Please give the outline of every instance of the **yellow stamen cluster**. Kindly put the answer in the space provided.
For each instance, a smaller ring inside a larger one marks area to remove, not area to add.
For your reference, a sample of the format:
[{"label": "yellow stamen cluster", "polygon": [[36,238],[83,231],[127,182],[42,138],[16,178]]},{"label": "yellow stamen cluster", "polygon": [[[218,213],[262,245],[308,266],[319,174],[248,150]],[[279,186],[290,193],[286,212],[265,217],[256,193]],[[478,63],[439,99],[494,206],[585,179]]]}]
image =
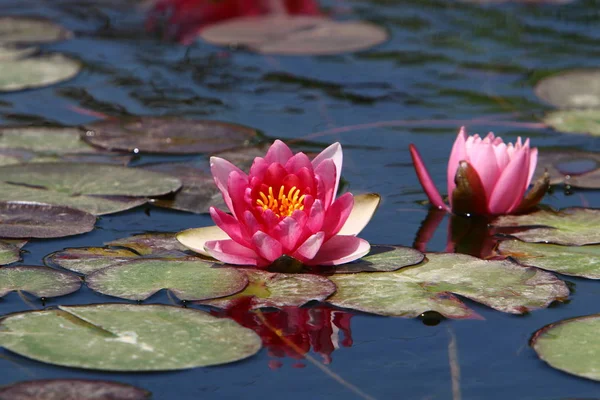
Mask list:
[{"label": "yellow stamen cluster", "polygon": [[295,187],[295,186],[290,189],[287,194],[283,191],[285,190],[282,185],[276,198],[273,191],[273,187],[268,187],[268,195],[261,191],[259,194],[260,198],[256,199],[256,204],[261,207],[264,211],[268,209],[272,210],[277,216],[282,217],[290,216],[295,210],[303,210],[304,206],[303,202],[305,198],[305,195],[300,196],[300,190]]}]

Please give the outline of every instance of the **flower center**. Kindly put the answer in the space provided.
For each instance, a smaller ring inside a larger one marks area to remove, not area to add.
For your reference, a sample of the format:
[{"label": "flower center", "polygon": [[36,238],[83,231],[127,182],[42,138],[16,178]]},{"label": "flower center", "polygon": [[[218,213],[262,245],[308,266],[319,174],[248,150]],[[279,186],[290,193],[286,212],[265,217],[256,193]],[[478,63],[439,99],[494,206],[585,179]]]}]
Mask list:
[{"label": "flower center", "polygon": [[268,189],[268,193],[261,191],[259,194],[260,198],[256,199],[256,203],[264,212],[268,209],[272,210],[278,217],[286,217],[291,215],[295,210],[303,210],[304,206],[303,202],[305,198],[305,195],[300,196],[300,190],[294,186],[286,194],[284,186],[281,186],[277,198],[274,194],[273,187],[269,186]]}]

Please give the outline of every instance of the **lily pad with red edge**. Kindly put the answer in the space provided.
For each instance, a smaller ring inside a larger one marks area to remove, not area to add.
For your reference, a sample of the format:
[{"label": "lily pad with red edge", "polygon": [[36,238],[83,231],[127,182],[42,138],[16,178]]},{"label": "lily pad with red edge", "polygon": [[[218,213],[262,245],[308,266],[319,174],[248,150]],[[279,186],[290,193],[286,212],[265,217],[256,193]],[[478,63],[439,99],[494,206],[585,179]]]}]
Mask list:
[{"label": "lily pad with red edge", "polygon": [[354,262],[344,264],[332,267],[330,271],[328,268],[325,272],[332,272],[337,274],[344,273],[373,272],[388,272],[397,270],[401,268],[418,264],[424,260],[425,255],[419,251],[412,248],[398,246],[376,245],[371,245],[371,250],[369,254]]},{"label": "lily pad with red edge", "polygon": [[549,172],[551,184],[567,184],[573,186],[592,189],[596,188],[600,188],[600,178],[598,178],[598,172],[600,169],[600,153],[575,150],[566,150],[540,149],[538,156],[538,160],[536,169],[533,180],[536,180],[543,175],[545,171]]},{"label": "lily pad with red edge", "polygon": [[0,400],[38,400],[49,399],[72,400],[142,400],[151,398],[151,393],[143,389],[130,385],[112,381],[89,380],[77,379],[46,379],[38,380],[24,381],[1,387],[0,388]]},{"label": "lily pad with red edge", "polygon": [[60,25],[48,19],[35,17],[19,16],[2,16],[0,19],[0,44],[36,44],[56,42],[71,38],[73,34],[68,30]]},{"label": "lily pad with red edge", "polygon": [[89,288],[103,294],[130,300],[145,300],[159,291],[166,288],[181,300],[193,301],[204,300],[228,296],[242,291],[248,284],[248,279],[245,274],[234,268],[213,267],[212,263],[201,260],[195,257],[184,259],[162,259],[158,258],[138,259],[107,267],[87,275],[86,282]]},{"label": "lily pad with red edge", "polygon": [[19,266],[15,267],[0,267],[0,298],[11,292],[16,291],[26,292],[38,297],[56,297],[66,295],[77,291],[81,285],[81,279],[75,275],[45,267],[33,266]]},{"label": "lily pad with red edge", "polygon": [[384,315],[414,318],[428,311],[435,311],[448,318],[478,318],[477,313],[468,307],[454,295],[459,295],[506,313],[521,314],[533,310],[547,307],[551,302],[565,300],[569,294],[568,286],[552,274],[535,268],[529,268],[507,261],[489,261],[462,254],[435,254],[429,253],[425,262],[416,266],[404,268],[393,272],[346,274],[337,274],[330,277],[337,287],[337,292],[326,301],[336,306]]},{"label": "lily pad with red edge", "polygon": [[523,230],[510,234],[525,242],[535,242],[577,246],[600,243],[600,210],[588,208],[567,208],[559,211],[543,210],[524,215],[508,216],[502,216],[492,221],[491,225],[496,228],[517,228]]},{"label": "lily pad with red edge", "polygon": [[69,236],[90,232],[94,227],[96,220],[95,216],[84,211],[68,207],[49,205],[49,204],[25,202],[0,202],[0,237],[7,238],[53,238]]},{"label": "lily pad with red edge", "polygon": [[59,306],[55,309],[24,312],[7,315],[0,320],[0,345],[9,351],[35,360],[60,366],[107,371],[127,371],[132,372],[177,370],[230,363],[250,357],[261,349],[261,339],[257,334],[229,319],[220,319],[198,310],[162,305],[96,304],[80,306]]},{"label": "lily pad with red edge", "polygon": [[523,265],[540,268],[546,270],[566,275],[581,277],[591,279],[600,279],[600,245],[568,246],[540,243],[529,243],[518,240],[506,240],[499,243],[497,251],[501,255],[510,257]]},{"label": "lily pad with red edge", "polygon": [[5,240],[0,240],[0,265],[7,265],[16,262],[20,260],[20,247],[12,243],[4,241]]},{"label": "lily pad with red edge", "polygon": [[541,359],[554,368],[570,374],[600,382],[600,334],[600,314],[593,314],[564,320],[547,325],[535,332],[530,341],[530,345]]},{"label": "lily pad with red edge", "polygon": [[600,110],[594,109],[587,109],[583,110],[561,110],[550,112],[544,116],[543,121],[545,124],[562,133],[588,134],[594,136],[600,136]]},{"label": "lily pad with red edge", "polygon": [[201,304],[222,308],[228,308],[234,306],[242,299],[249,300],[249,309],[255,309],[272,307],[277,308],[292,306],[299,307],[311,301],[323,301],[336,291],[336,286],[332,281],[322,276],[311,274],[297,274],[275,273],[260,270],[248,269],[238,269],[247,275],[249,282],[247,287],[242,291],[232,296],[212,300],[197,302]]},{"label": "lily pad with red edge", "polygon": [[244,46],[259,53],[268,54],[295,55],[330,55],[361,51],[374,47],[388,40],[389,36],[386,30],[374,24],[360,21],[335,21],[324,17],[308,16],[272,15],[268,16],[237,18],[209,25],[200,32],[200,38],[212,44],[224,46]]},{"label": "lily pad with red edge", "polygon": [[7,92],[39,88],[55,84],[72,79],[79,73],[83,66],[80,61],[61,54],[49,54],[40,56],[27,58],[8,59],[0,62],[0,68],[3,72],[0,76],[0,92]]},{"label": "lily pad with red edge", "polygon": [[257,138],[257,131],[249,127],[225,122],[208,120],[196,120],[173,117],[124,117],[126,118],[102,120],[85,126],[84,138],[88,143],[106,149],[141,153],[186,154],[213,153],[239,147],[244,147]]},{"label": "lily pad with red edge", "polygon": [[534,90],[536,95],[544,101],[560,109],[577,109],[600,108],[600,70],[596,69],[578,69],[563,72],[544,78],[537,83]]}]

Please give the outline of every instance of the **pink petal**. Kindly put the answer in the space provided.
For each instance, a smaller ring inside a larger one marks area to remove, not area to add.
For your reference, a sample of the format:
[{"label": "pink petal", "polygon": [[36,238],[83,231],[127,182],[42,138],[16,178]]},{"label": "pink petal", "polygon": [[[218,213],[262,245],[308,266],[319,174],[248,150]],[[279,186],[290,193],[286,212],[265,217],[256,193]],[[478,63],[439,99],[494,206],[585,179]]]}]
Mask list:
[{"label": "pink petal", "polygon": [[293,156],[292,152],[286,144],[280,140],[275,140],[273,144],[269,148],[265,157],[264,156],[265,161],[269,164],[274,163],[278,163],[282,165],[285,165],[289,159]]},{"label": "pink petal", "polygon": [[233,240],[245,246],[250,247],[250,243],[248,239],[244,233],[244,228],[240,224],[237,219],[230,215],[214,207],[210,207],[209,211],[212,218],[216,225],[224,231]]},{"label": "pink petal", "polygon": [[317,255],[306,264],[309,265],[320,265],[325,266],[334,265],[338,265],[350,262],[360,258],[369,253],[370,249],[370,245],[366,240],[352,236],[335,236],[322,245]]},{"label": "pink petal", "polygon": [[339,232],[346,222],[352,210],[354,203],[354,199],[352,193],[345,193],[336,200],[326,212],[326,213],[322,229],[325,233],[325,240],[327,240]]},{"label": "pink petal", "polygon": [[276,240],[281,244],[283,248],[282,252],[288,254],[294,250],[302,234],[303,230],[303,225],[300,224],[299,221],[294,218],[290,217],[284,217],[278,224],[271,233]]},{"label": "pink petal", "polygon": [[241,219],[245,210],[246,210],[248,206],[246,193],[248,188],[248,182],[245,174],[241,174],[236,171],[232,171],[227,182],[227,189],[232,204],[230,209],[232,213],[237,219]]},{"label": "pink petal", "polygon": [[317,199],[314,202],[310,210],[309,215],[307,222],[307,226],[313,233],[321,230],[325,216],[325,215],[321,201]]},{"label": "pink petal", "polygon": [[205,247],[206,251],[214,258],[227,264],[261,266],[270,264],[256,254],[253,250],[243,246],[232,240],[216,240],[206,242]]},{"label": "pink petal", "polygon": [[[323,202],[323,206],[327,209],[334,201],[336,193],[336,167],[332,160],[323,160],[315,169],[315,173],[317,180],[322,182],[322,186],[318,185],[317,198],[320,198]],[[318,192],[320,188],[321,192]]]},{"label": "pink petal", "polygon": [[275,261],[277,259],[283,255],[283,251],[282,244],[278,241],[272,237],[262,231],[258,231],[253,235],[252,240],[253,244],[258,254],[265,259],[271,262]]},{"label": "pink petal", "polygon": [[285,163],[285,168],[289,174],[290,173],[296,174],[301,170],[299,169],[305,168],[309,170],[309,171],[313,171],[313,166],[310,160],[307,155],[301,152],[296,154],[288,160],[286,164]]},{"label": "pink petal", "polygon": [[530,151],[529,170],[529,172],[526,186],[527,188],[530,184],[534,175],[536,169],[538,157],[538,149],[533,147]]},{"label": "pink petal", "polygon": [[253,162],[250,168],[249,175],[251,177],[255,177],[261,180],[264,178],[264,173],[265,175],[266,171],[270,164],[266,162],[263,158],[259,157],[256,157]]},{"label": "pink petal", "polygon": [[441,209],[449,210],[448,206],[444,203],[429,174],[426,168],[418,151],[415,146],[411,144],[409,147],[414,167],[417,174],[419,180],[428,197],[431,204],[435,207]]},{"label": "pink petal", "polygon": [[488,199],[489,199],[501,172],[498,168],[498,163],[497,163],[493,145],[487,139],[479,144],[473,147],[469,155],[469,160],[471,165],[477,172],[484,188]]},{"label": "pink petal", "polygon": [[233,214],[234,211],[231,198],[228,189],[228,181],[231,172],[237,172],[239,175],[247,178],[244,172],[227,160],[217,157],[210,157],[210,168],[216,185],[221,192],[226,205]]},{"label": "pink petal", "polygon": [[246,229],[249,235],[254,235],[254,233],[262,228],[262,227],[254,215],[250,210],[246,210],[243,215],[243,219],[245,226]]},{"label": "pink petal", "polygon": [[[498,170],[500,171],[504,170],[510,161],[510,157],[509,157],[506,144],[502,142],[493,146],[494,152],[495,152],[497,167],[498,165]],[[499,139],[501,138],[496,138]]]},{"label": "pink petal", "polygon": [[[339,182],[341,175],[343,160],[343,156],[342,147],[340,143],[336,142],[325,149],[318,155],[313,159],[312,163],[315,170],[322,162],[326,160],[332,160],[335,166],[336,176],[335,174],[336,179],[333,191],[335,197],[336,193],[337,194],[339,186]],[[324,205],[328,207],[328,204]]]},{"label": "pink petal", "polygon": [[460,130],[454,143],[450,155],[447,170],[447,185],[448,195],[451,200],[451,195],[455,187],[454,179],[459,162],[467,159],[467,155],[466,150],[465,143],[467,139],[467,135],[464,126],[460,128]]},{"label": "pink petal", "polygon": [[488,209],[491,214],[505,214],[510,212],[512,208],[517,207],[521,200],[525,192],[529,169],[529,152],[527,148],[523,148],[515,153],[511,161],[502,173],[488,201]]},{"label": "pink petal", "polygon": [[319,232],[310,236],[291,256],[304,263],[306,263],[314,258],[319,251],[322,245],[324,238],[324,232]]}]

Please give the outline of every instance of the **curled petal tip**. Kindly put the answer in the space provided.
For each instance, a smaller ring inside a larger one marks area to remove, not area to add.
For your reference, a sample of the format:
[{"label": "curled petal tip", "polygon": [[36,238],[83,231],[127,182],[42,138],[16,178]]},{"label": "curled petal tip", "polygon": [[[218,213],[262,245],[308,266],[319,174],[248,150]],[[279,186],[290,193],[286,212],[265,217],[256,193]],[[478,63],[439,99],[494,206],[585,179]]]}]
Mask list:
[{"label": "curled petal tip", "polygon": [[409,145],[410,152],[413,162],[414,167],[418,178],[430,201],[433,206],[439,208],[448,208],[443,201],[429,174],[416,147],[412,144]]}]

